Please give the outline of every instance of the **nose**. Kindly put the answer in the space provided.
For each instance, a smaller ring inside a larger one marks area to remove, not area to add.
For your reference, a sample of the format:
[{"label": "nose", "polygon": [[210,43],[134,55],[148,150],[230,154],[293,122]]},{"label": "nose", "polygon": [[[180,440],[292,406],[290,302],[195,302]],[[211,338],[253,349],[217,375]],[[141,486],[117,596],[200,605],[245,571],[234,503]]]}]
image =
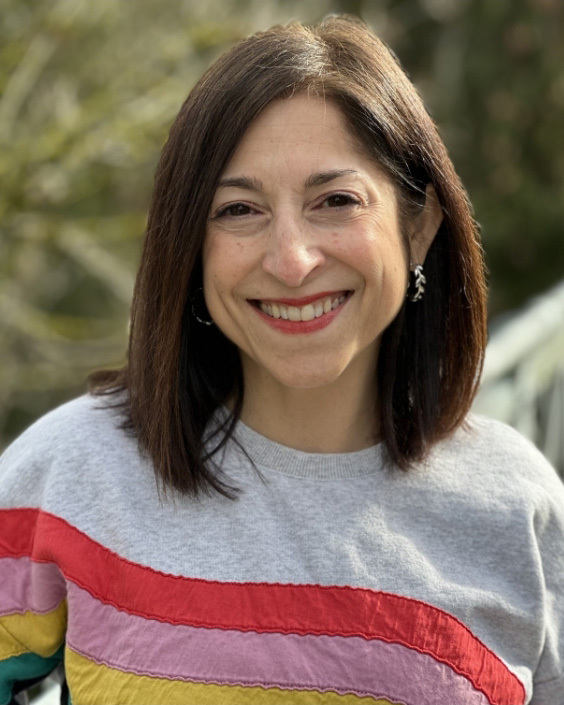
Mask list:
[{"label": "nose", "polygon": [[298,287],[303,284],[314,271],[322,267],[325,261],[325,256],[314,236],[308,229],[308,225],[293,217],[277,217],[272,221],[268,237],[268,244],[262,265],[264,270],[284,284],[290,287]]}]

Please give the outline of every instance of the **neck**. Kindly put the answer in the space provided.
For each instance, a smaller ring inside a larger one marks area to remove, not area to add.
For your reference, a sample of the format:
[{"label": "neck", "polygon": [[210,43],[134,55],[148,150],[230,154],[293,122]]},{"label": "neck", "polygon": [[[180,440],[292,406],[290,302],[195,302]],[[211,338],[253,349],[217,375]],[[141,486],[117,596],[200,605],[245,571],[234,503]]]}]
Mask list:
[{"label": "neck", "polygon": [[241,419],[245,424],[269,439],[294,449],[315,453],[341,453],[358,451],[374,445],[378,440],[378,418],[375,382],[345,374],[331,384],[312,389],[298,389],[285,387],[272,378],[263,379],[245,387],[245,395]]}]

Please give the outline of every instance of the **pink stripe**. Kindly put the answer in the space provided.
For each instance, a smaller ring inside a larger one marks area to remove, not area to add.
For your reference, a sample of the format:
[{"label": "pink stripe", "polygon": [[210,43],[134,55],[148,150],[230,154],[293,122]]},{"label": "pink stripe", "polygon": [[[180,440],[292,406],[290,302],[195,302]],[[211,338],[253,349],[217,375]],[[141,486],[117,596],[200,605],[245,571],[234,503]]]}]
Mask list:
[{"label": "pink stripe", "polygon": [[100,602],[83,589],[69,582],[69,629],[66,641],[71,648],[98,663],[104,663],[120,670],[164,678],[221,684],[326,690],[365,696],[381,697],[414,705],[440,705],[463,702],[467,705],[487,705],[488,701],[484,694],[476,690],[468,680],[432,657],[401,645],[355,637],[247,632],[176,625],[132,615]]},{"label": "pink stripe", "polygon": [[55,609],[66,595],[66,587],[64,579],[57,567],[52,564],[44,564],[31,561],[29,557],[23,557],[17,558],[5,557],[0,559],[0,616],[31,611],[38,613],[45,613]]}]

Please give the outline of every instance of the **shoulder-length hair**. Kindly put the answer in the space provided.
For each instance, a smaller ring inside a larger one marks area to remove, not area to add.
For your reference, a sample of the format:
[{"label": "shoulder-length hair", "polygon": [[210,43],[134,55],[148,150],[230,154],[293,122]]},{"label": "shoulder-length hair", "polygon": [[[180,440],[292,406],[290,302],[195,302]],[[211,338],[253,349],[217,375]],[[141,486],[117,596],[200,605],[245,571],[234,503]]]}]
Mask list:
[{"label": "shoulder-length hair", "polygon": [[[477,390],[486,340],[484,265],[478,233],[465,192],[436,129],[417,92],[390,50],[359,21],[335,16],[310,29],[298,23],[276,27],[243,40],[219,58],[193,88],[175,120],[158,165],[145,240],[133,298],[127,366],[118,371],[99,372],[90,377],[93,393],[126,392],[123,403],[128,423],[154,464],[156,475],[163,485],[191,495],[214,490],[231,497],[234,493],[210,459],[231,434],[242,409],[244,386],[237,348],[214,326],[204,326],[195,319],[192,309],[202,286],[202,250],[212,199],[223,170],[249,125],[270,102],[306,90],[336,102],[365,152],[383,166],[395,184],[404,215],[423,204],[426,184],[434,186],[444,218],[424,264],[428,284],[423,300],[413,304],[407,301],[382,337],[375,382],[380,420],[380,435],[391,461],[403,469],[424,458],[433,444],[451,434],[462,422]],[[203,436],[215,411],[229,398],[235,401],[233,411],[211,440]]]}]

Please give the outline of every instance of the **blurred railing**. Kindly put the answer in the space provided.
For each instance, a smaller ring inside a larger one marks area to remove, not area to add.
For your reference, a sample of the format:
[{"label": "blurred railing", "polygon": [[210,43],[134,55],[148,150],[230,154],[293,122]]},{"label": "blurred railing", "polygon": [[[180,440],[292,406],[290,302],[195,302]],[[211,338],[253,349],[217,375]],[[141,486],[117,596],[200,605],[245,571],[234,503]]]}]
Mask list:
[{"label": "blurred railing", "polygon": [[504,421],[517,429],[536,444],[564,479],[564,280],[545,294],[535,298],[522,310],[506,318],[493,328],[487,349],[481,388],[473,407],[474,411]]}]

